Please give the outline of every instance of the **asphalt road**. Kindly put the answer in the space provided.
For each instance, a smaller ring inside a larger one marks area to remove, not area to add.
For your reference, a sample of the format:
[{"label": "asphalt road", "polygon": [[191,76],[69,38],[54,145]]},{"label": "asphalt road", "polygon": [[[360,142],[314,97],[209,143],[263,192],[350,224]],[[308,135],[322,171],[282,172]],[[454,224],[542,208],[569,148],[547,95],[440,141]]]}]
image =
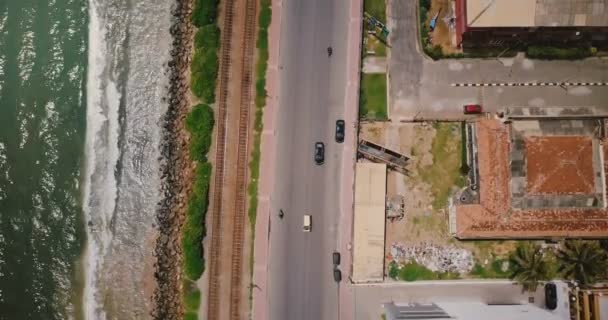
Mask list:
[{"label": "asphalt road", "polygon": [[[342,145],[334,141],[335,119],[343,118],[346,81],[346,58],[348,19],[350,4],[348,0],[283,0],[279,70],[280,74],[279,104],[277,114],[275,183],[271,197],[270,239],[268,275],[269,303],[269,319],[338,319],[338,285],[333,281],[331,254],[337,247],[341,158]],[[317,140],[325,143],[325,164],[320,167],[315,164],[313,158],[314,144]],[[302,232],[304,214],[312,215],[312,233]],[[327,55],[327,46],[334,48],[332,58]],[[283,209],[285,216],[282,220],[278,218],[279,209]]]}]

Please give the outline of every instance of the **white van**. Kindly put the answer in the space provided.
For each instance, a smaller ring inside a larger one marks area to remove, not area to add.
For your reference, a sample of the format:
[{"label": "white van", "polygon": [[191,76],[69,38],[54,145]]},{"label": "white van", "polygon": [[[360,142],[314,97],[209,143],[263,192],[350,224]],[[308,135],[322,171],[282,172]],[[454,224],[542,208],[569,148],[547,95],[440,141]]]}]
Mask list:
[{"label": "white van", "polygon": [[306,232],[310,232],[311,230],[311,216],[309,215],[304,215],[303,220],[303,231]]}]

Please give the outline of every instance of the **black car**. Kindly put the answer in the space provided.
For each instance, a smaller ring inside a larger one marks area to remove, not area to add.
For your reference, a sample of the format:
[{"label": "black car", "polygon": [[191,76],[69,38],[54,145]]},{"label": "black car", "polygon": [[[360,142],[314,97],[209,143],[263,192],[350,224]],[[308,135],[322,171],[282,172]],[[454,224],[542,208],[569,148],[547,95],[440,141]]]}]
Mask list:
[{"label": "black car", "polygon": [[335,141],[339,143],[341,143],[344,141],[345,133],[345,121],[343,120],[337,120],[336,122]]},{"label": "black car", "polygon": [[554,283],[550,282],[545,285],[545,301],[546,307],[550,310],[554,310],[557,306],[557,291],[556,286]]},{"label": "black car", "polygon": [[334,279],[336,282],[340,282],[342,278],[341,275],[341,271],[338,269],[334,269],[333,271],[333,275]]},{"label": "black car", "polygon": [[341,260],[340,253],[338,252],[333,252],[333,253],[332,257],[333,263],[335,266],[339,265]]},{"label": "black car", "polygon": [[323,164],[324,162],[324,144],[321,142],[316,142],[315,145],[314,159],[316,164],[319,165]]}]

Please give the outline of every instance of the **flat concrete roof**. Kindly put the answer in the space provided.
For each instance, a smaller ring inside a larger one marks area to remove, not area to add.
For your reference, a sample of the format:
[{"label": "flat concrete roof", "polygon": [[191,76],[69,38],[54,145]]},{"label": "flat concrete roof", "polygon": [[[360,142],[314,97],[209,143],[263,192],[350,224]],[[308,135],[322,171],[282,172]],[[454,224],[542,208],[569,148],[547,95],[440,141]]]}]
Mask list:
[{"label": "flat concrete roof", "polygon": [[370,163],[356,163],[354,222],[353,245],[353,264],[352,281],[356,283],[382,281],[384,272],[385,211],[386,193],[386,174],[387,168],[386,164]]},{"label": "flat concrete roof", "polygon": [[472,27],[545,27],[608,26],[608,0],[466,0],[467,26]]},{"label": "flat concrete roof", "polygon": [[466,0],[466,9],[467,25],[471,27],[527,27],[535,25],[535,20],[536,0]]}]

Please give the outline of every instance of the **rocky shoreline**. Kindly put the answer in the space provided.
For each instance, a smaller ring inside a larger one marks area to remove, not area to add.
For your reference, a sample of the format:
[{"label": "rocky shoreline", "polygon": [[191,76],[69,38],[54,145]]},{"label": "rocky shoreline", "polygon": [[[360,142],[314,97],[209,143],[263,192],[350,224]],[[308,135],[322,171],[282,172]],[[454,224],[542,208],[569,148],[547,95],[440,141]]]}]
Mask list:
[{"label": "rocky shoreline", "polygon": [[190,107],[188,75],[191,58],[192,43],[194,28],[191,22],[193,0],[175,0],[172,13],[173,19],[170,30],[173,40],[167,71],[169,78],[168,97],[162,99],[168,103],[168,109],[162,120],[162,135],[160,151],[161,196],[163,200],[159,201],[157,208],[157,218],[159,235],[156,242],[154,253],[156,259],[154,276],[156,281],[156,286],[152,299],[154,307],[151,314],[153,319],[162,320],[182,319],[183,315],[182,296],[182,277],[181,266],[182,262],[181,241],[181,227],[184,221],[188,196],[191,186],[194,163],[190,159],[188,153],[188,135],[184,123]]}]

